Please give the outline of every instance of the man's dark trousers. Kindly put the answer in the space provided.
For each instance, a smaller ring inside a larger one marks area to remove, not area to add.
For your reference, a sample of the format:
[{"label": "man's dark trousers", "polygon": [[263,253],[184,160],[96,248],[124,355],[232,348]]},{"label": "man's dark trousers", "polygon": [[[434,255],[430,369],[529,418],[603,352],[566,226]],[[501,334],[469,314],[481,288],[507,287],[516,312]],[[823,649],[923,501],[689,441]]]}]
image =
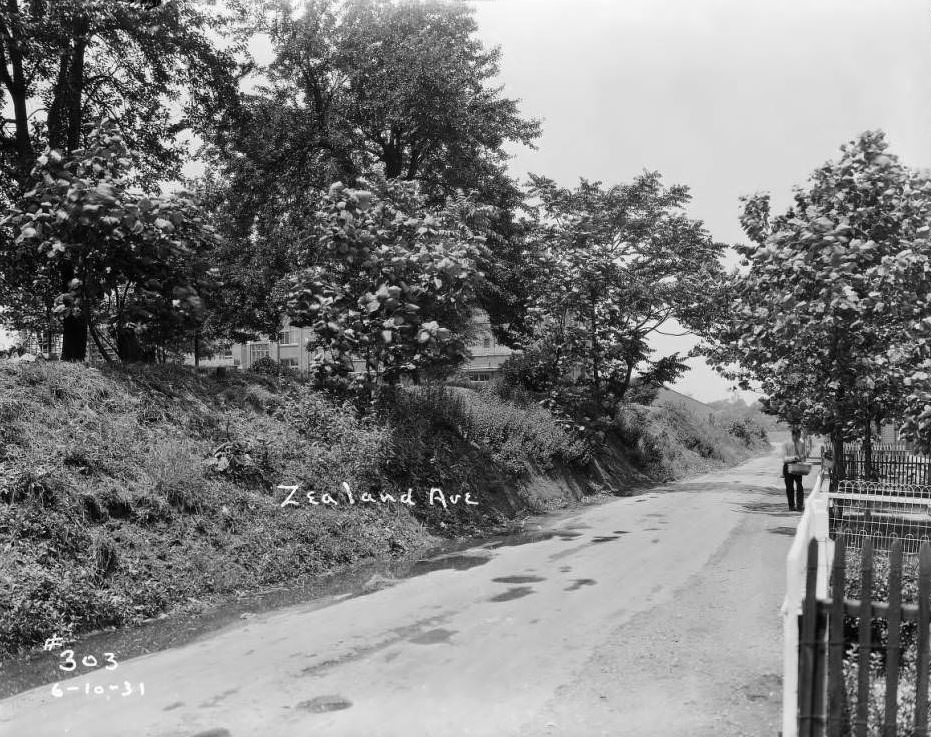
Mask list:
[{"label": "man's dark trousers", "polygon": [[[787,499],[790,509],[798,509],[800,510],[804,508],[804,492],[802,484],[802,475],[798,474],[790,474],[788,471],[788,464],[784,464],[783,469],[783,475],[785,483]],[[793,485],[794,487],[794,498],[793,495]]]}]

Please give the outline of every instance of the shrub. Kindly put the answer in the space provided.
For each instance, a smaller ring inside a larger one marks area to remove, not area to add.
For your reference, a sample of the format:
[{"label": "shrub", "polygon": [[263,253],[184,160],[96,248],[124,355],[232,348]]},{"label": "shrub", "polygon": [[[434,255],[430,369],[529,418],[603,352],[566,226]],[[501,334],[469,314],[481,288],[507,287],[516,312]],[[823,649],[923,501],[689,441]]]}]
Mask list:
[{"label": "shrub", "polygon": [[390,446],[389,429],[378,423],[373,415],[364,416],[350,400],[337,401],[306,384],[297,389],[277,414],[278,418],[287,422],[309,446],[311,451],[303,461],[303,476],[311,480],[315,487],[339,488],[342,481],[348,482],[355,488],[374,489],[379,487]]},{"label": "shrub", "polygon": [[199,494],[203,472],[202,462],[195,453],[190,443],[172,439],[165,439],[152,445],[143,463],[143,467],[152,484],[151,490],[154,495],[162,497],[172,506],[183,511],[200,511],[203,501]]},{"label": "shrub", "polygon": [[555,462],[573,463],[587,461],[590,451],[583,439],[577,434],[568,429],[547,410],[537,405],[521,406],[513,402],[504,401],[491,389],[478,393],[460,389],[451,389],[437,385],[426,385],[412,390],[397,392],[392,399],[396,417],[407,418],[428,427],[445,427],[457,433],[464,439],[486,450],[493,460],[515,476],[525,475],[528,461],[545,470],[552,468]]},{"label": "shrub", "polygon": [[724,429],[728,434],[737,439],[748,447],[754,447],[766,441],[768,436],[766,429],[761,423],[750,416],[746,415],[725,416],[716,415],[716,423]]},{"label": "shrub", "polygon": [[268,356],[264,356],[255,361],[251,366],[249,370],[253,373],[276,376],[280,374],[282,370],[282,368],[278,362]]},{"label": "shrub", "polygon": [[529,391],[537,393],[544,393],[550,390],[556,383],[556,377],[554,370],[556,365],[554,352],[551,347],[546,344],[538,344],[518,353],[513,354],[502,364],[502,378],[504,383],[512,387],[521,387]]}]

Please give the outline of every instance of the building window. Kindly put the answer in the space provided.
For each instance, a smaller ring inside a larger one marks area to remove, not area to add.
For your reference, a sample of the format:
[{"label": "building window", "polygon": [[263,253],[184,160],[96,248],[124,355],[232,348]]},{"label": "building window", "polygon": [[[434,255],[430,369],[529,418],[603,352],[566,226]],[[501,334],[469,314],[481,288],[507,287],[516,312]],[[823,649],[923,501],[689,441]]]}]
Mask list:
[{"label": "building window", "polygon": [[488,372],[477,372],[472,374],[470,378],[474,382],[488,382],[491,378],[491,374]]},{"label": "building window", "polygon": [[295,345],[297,342],[297,332],[289,328],[282,331],[278,334],[278,343],[282,345]]},{"label": "building window", "polygon": [[260,359],[269,357],[269,343],[254,343],[250,345],[250,365]]},{"label": "building window", "polygon": [[224,345],[221,355],[223,359],[232,359],[233,357],[232,344],[229,344],[225,346]]},{"label": "building window", "polygon": [[483,338],[483,348],[490,348],[491,342],[491,341],[490,337],[487,337],[487,336]]},{"label": "building window", "polygon": [[287,358],[282,358],[279,362],[281,366],[294,367],[298,367],[298,358],[289,357]]}]

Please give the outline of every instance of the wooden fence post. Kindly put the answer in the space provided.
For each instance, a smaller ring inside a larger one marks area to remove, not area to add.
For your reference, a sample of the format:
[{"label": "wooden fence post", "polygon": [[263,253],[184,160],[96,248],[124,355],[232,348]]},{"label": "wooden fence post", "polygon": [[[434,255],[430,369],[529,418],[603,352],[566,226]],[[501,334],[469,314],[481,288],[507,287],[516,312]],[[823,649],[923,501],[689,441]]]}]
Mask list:
[{"label": "wooden fence post", "polygon": [[[812,537],[808,545],[806,584],[801,626],[801,636],[799,664],[799,737],[819,737],[823,733],[824,715],[823,710],[824,668],[822,663],[823,643],[823,617],[819,616],[817,596],[819,543]],[[819,628],[819,618],[822,624]]]},{"label": "wooden fence post", "polygon": [[862,549],[861,576],[861,590],[858,627],[859,631],[858,656],[858,681],[856,715],[854,722],[854,737],[867,737],[868,717],[871,639],[872,605],[872,573],[873,555],[872,536],[865,537]]},{"label": "wooden fence post", "polygon": [[846,585],[846,543],[843,533],[835,538],[831,600],[829,650],[828,676],[829,688],[828,719],[828,737],[841,737],[847,732],[846,715],[846,692],[843,674],[844,638],[844,597]]},{"label": "wooden fence post", "polygon": [[928,731],[928,693],[929,661],[929,623],[931,623],[931,610],[929,610],[929,595],[931,595],[931,547],[927,541],[923,541],[920,546],[919,559],[918,641],[918,656],[916,686],[916,696],[915,737],[927,737]]},{"label": "wooden fence post", "polygon": [[883,737],[897,737],[897,703],[900,656],[901,595],[903,548],[901,540],[895,539],[891,548],[889,577],[888,642],[886,666],[886,692]]}]

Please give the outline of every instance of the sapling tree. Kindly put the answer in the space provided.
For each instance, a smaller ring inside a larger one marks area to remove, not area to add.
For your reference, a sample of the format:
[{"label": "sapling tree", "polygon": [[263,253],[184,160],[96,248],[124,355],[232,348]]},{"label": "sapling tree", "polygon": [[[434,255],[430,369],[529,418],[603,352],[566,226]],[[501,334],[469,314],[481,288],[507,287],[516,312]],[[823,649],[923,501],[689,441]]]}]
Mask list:
[{"label": "sapling tree", "polygon": [[572,376],[599,408],[623,399],[638,371],[650,381],[672,381],[687,368],[676,353],[653,361],[648,339],[675,319],[685,326],[700,325],[706,320],[723,273],[720,261],[724,246],[713,241],[700,221],[689,219],[682,209],[690,198],[686,186],[665,187],[657,173],[645,173],[631,183],[607,187],[583,179],[575,189],[566,189],[545,178],[532,175],[529,194],[536,202],[536,227],[530,237],[527,255],[531,297],[524,341],[528,344],[548,347],[542,355],[549,358],[552,379]]},{"label": "sapling tree", "polygon": [[872,423],[903,416],[907,380],[920,367],[910,346],[909,330],[928,312],[931,293],[929,223],[931,216],[931,183],[890,154],[882,132],[868,132],[841,148],[841,157],[815,170],[808,187],[796,189],[793,205],[783,215],[771,216],[768,195],[746,197],[741,222],[751,242],[737,247],[743,258],[741,270],[733,276],[723,316],[708,333],[704,350],[710,361],[744,388],[754,386],[767,395],[766,409],[787,421],[831,437],[837,459],[844,439],[863,438],[869,448]]}]

